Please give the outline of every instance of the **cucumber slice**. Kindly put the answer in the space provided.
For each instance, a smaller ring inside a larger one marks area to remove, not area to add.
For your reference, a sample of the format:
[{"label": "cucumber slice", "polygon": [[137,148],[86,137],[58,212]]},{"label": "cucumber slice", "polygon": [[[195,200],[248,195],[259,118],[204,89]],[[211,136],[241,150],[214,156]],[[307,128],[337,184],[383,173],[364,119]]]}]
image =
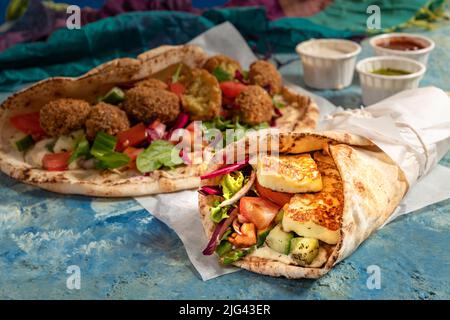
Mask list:
[{"label": "cucumber slice", "polygon": [[123,101],[125,97],[125,93],[119,88],[117,87],[113,87],[105,96],[101,98],[101,101],[111,104],[116,105]]},{"label": "cucumber slice", "polygon": [[24,151],[28,149],[32,146],[33,146],[35,142],[34,141],[31,135],[28,135],[20,139],[15,142],[15,146],[18,151]]},{"label": "cucumber slice", "polygon": [[291,257],[297,262],[301,265],[307,265],[311,264],[314,259],[315,259],[319,252],[319,242],[317,239],[311,238],[298,237],[291,240]]},{"label": "cucumber slice", "polygon": [[290,246],[291,240],[294,236],[293,233],[283,231],[280,224],[279,224],[273,228],[268,235],[266,239],[266,242],[269,247],[274,250],[280,253],[288,255],[290,251]]},{"label": "cucumber slice", "polygon": [[262,246],[264,243],[267,237],[271,230],[269,229],[264,229],[266,230],[259,231],[257,235],[257,244],[256,244],[258,248]]},{"label": "cucumber slice", "polygon": [[280,210],[276,216],[275,219],[275,223],[281,223],[284,215],[284,211],[282,210]]}]

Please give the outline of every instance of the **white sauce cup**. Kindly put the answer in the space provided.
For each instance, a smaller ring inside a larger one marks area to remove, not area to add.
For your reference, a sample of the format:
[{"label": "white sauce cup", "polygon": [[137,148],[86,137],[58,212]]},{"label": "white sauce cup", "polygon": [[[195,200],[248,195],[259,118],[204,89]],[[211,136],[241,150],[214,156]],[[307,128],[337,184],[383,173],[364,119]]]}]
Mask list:
[{"label": "white sauce cup", "polygon": [[296,50],[302,60],[304,80],[307,86],[318,89],[342,89],[350,85],[352,81],[356,62],[356,56],[360,53],[361,49],[360,45],[355,42],[349,40],[335,39],[313,39],[299,43],[296,47]]}]

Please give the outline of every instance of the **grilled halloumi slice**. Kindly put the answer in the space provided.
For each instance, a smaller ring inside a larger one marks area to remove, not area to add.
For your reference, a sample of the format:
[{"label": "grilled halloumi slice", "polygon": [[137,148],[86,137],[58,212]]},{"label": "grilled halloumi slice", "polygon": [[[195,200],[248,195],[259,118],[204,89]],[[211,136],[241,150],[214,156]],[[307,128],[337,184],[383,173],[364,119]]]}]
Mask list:
[{"label": "grilled halloumi slice", "polygon": [[282,223],[283,230],[287,232],[293,231],[300,236],[318,239],[329,244],[338,244],[340,237],[340,227],[342,218],[344,201],[342,181],[338,170],[332,158],[319,152],[313,154],[322,178],[323,188],[319,193],[297,194],[292,197],[289,203],[283,207],[284,213]]},{"label": "grilled halloumi slice", "polygon": [[258,183],[264,187],[268,188],[275,191],[292,193],[316,192],[322,190],[322,181],[320,173],[315,162],[309,154],[302,154],[298,155],[292,155],[274,156],[266,155],[258,158],[258,161],[256,170]]}]

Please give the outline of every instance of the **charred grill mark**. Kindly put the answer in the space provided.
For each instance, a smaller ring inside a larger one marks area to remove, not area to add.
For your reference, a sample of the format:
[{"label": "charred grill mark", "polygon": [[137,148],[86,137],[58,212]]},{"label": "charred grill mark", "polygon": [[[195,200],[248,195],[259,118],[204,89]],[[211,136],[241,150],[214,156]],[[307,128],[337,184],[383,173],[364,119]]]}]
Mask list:
[{"label": "charred grill mark", "polygon": [[293,220],[300,222],[304,222],[311,221],[328,229],[333,230],[338,230],[340,227],[342,222],[344,198],[343,189],[343,183],[337,169],[336,165],[322,160],[315,156],[314,158],[317,164],[318,169],[322,177],[323,185],[323,189],[316,193],[297,194],[292,198],[291,203],[298,201],[307,206],[314,205],[310,208],[303,207],[300,211],[295,211],[295,207],[289,212],[289,206],[286,210],[287,214],[292,215]]},{"label": "charred grill mark", "polygon": [[357,192],[364,193],[366,190],[363,183],[359,181],[355,181],[354,184],[355,188],[359,191]]}]

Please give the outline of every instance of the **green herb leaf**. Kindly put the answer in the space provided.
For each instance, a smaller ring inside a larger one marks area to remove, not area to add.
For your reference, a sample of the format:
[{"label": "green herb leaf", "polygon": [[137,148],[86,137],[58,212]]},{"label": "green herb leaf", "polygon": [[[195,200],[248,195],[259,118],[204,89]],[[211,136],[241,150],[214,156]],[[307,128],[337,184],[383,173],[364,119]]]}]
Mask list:
[{"label": "green herb leaf", "polygon": [[239,260],[245,256],[246,255],[246,251],[242,250],[233,250],[228,252],[221,257],[221,260],[224,265],[228,265]]},{"label": "green herb leaf", "polygon": [[77,159],[82,156],[88,156],[90,153],[90,148],[89,143],[84,135],[83,135],[76,144],[76,146],[68,162],[69,164],[76,160]]},{"label": "green herb leaf", "polygon": [[101,157],[108,153],[113,152],[115,148],[117,140],[114,136],[105,133],[100,131],[96,135],[93,145],[90,152],[94,157]]},{"label": "green herb leaf", "polygon": [[182,64],[179,64],[173,76],[172,77],[172,83],[174,83],[178,82],[180,75],[182,67]]},{"label": "green herb leaf", "polygon": [[130,158],[126,155],[122,153],[115,152],[105,153],[102,157],[98,157],[97,159],[100,160],[96,165],[97,168],[102,169],[110,169],[122,167],[130,162]]},{"label": "green herb leaf", "polygon": [[217,247],[215,251],[218,254],[220,258],[221,257],[225,254],[231,251],[233,247],[233,246],[230,242],[225,240],[226,241],[222,241]]},{"label": "green herb leaf", "polygon": [[167,141],[163,140],[154,140],[148,148],[139,154],[136,160],[137,169],[141,172],[144,173],[156,170],[162,167],[173,167],[177,165],[182,164],[183,162],[179,155],[179,151],[174,145]]},{"label": "green herb leaf", "polygon": [[[234,133],[235,135],[234,140],[236,141],[243,137],[247,131],[251,129],[256,130],[268,128],[270,127],[268,123],[265,122],[252,126],[240,123],[238,116],[233,119],[229,119],[227,120],[222,117],[215,117],[214,119],[209,121],[203,122],[203,128],[204,136],[207,141],[212,141],[215,137],[215,132],[209,129],[217,129],[221,131],[221,132],[225,132],[227,129],[231,129],[235,131]],[[232,141],[224,141],[228,144],[234,141]]]},{"label": "green herb leaf", "polygon": [[232,230],[231,228],[228,228],[224,233],[220,240],[222,241],[223,240],[227,239],[229,235],[231,235],[233,231]]},{"label": "green herb leaf", "polygon": [[216,67],[213,71],[212,73],[217,79],[220,82],[232,80],[232,75],[223,69],[219,67]]},{"label": "green herb leaf", "polygon": [[50,142],[45,145],[45,147],[49,152],[53,153],[54,151],[54,147],[56,143],[56,140],[54,140]]},{"label": "green herb leaf", "polygon": [[95,139],[92,147],[90,151],[90,154],[100,161],[97,164],[97,168],[102,169],[111,169],[120,167],[125,165],[129,163],[130,159],[126,154],[120,153],[114,151],[116,144],[116,138],[103,132],[98,132]]},{"label": "green herb leaf", "polygon": [[281,109],[285,107],[286,105],[283,100],[282,96],[280,95],[274,95],[272,99],[272,101],[275,107],[279,109]]},{"label": "green herb leaf", "polygon": [[231,206],[219,207],[220,202],[218,201],[217,200],[212,208],[211,206],[210,213],[211,211],[210,218],[213,222],[218,223],[223,220],[223,219],[228,218],[228,211],[230,207]]},{"label": "green herb leaf", "polygon": [[268,230],[258,233],[257,238],[257,242],[256,246],[259,248],[260,247],[264,244],[265,240],[267,237],[271,230],[272,229],[268,229]]},{"label": "green herb leaf", "polygon": [[116,105],[123,101],[125,98],[125,94],[121,89],[117,87],[113,87],[107,94],[100,99],[102,101],[111,104]]},{"label": "green herb leaf", "polygon": [[15,145],[18,151],[24,151],[33,146],[35,142],[34,141],[31,135],[28,135],[15,142]]},{"label": "green herb leaf", "polygon": [[280,102],[274,102],[274,106],[279,109],[281,109],[285,107],[285,104]]},{"label": "green herb leaf", "polygon": [[267,122],[263,122],[261,123],[256,125],[252,127],[251,128],[251,129],[256,130],[265,129],[270,127],[268,123]]},{"label": "green herb leaf", "polygon": [[225,199],[229,199],[241,189],[243,185],[244,181],[244,176],[242,172],[238,171],[234,172],[232,172],[227,174],[223,176],[221,180],[221,184],[223,192],[223,195]]}]

